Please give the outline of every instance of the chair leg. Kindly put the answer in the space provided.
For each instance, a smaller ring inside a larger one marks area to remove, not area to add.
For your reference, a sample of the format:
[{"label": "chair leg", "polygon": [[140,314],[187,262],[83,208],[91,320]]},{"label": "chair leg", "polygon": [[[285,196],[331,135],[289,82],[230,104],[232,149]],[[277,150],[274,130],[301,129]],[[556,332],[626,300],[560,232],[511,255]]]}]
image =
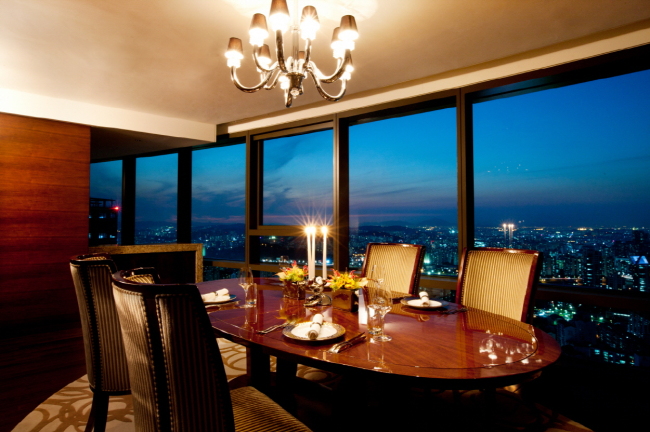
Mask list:
[{"label": "chair leg", "polygon": [[85,432],[105,432],[108,411],[109,397],[106,393],[97,392],[93,394],[93,399],[90,412],[85,430]]}]

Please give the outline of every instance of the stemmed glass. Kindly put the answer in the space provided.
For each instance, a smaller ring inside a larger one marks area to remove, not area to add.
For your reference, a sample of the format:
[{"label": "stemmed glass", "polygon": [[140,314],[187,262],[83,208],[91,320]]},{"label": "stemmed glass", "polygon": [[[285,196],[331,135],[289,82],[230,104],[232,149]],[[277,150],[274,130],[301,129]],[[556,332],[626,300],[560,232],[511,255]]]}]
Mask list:
[{"label": "stemmed glass", "polygon": [[392,340],[392,337],[385,334],[384,330],[385,316],[392,308],[392,294],[391,290],[383,285],[384,279],[384,272],[382,266],[374,266],[370,274],[370,278],[373,282],[373,286],[368,290],[369,296],[369,307],[378,319],[378,332],[372,339],[375,341],[379,341],[383,342]]},{"label": "stemmed glass", "polygon": [[289,260],[289,256],[280,256],[279,261],[279,266],[280,270],[284,270],[283,269],[290,266],[291,264],[291,262]]},{"label": "stemmed glass", "polygon": [[252,270],[248,267],[244,267],[239,270],[238,278],[239,280],[239,285],[243,288],[245,292],[244,307],[254,307],[254,305],[250,304],[249,305],[247,301],[248,297],[248,291],[250,287],[254,284],[254,280]]}]

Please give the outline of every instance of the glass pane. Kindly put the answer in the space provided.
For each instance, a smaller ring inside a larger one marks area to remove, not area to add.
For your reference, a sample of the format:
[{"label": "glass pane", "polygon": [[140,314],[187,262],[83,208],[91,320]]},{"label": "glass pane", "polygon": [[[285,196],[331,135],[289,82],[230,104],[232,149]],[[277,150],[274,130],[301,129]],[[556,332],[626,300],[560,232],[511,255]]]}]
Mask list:
[{"label": "glass pane", "polygon": [[332,219],[333,191],[333,134],[332,129],[295,136],[278,138],[264,141],[263,182],[263,225],[306,225],[312,223],[317,225],[330,224]]},{"label": "glass pane", "polygon": [[204,265],[203,270],[203,281],[209,281],[223,279],[227,279],[238,278],[239,268],[232,268],[216,267]]},{"label": "glass pane", "polygon": [[90,165],[90,203],[89,226],[89,242],[90,246],[106,244],[120,244],[120,217],[122,186],[122,161],[111,161],[109,162],[94,163]]},{"label": "glass pane", "polygon": [[192,242],[203,244],[205,258],[243,261],[245,257],[245,157],[246,151],[244,144],[193,151],[192,172]]},{"label": "glass pane", "polygon": [[573,357],[607,363],[622,365],[650,367],[650,359],[647,355],[650,346],[647,341],[650,320],[645,316],[634,312],[622,310],[562,302],[546,301],[536,301],[534,324],[555,338],[563,348],[563,352]]},{"label": "glass pane", "polygon": [[[545,254],[541,277],[543,282],[559,285],[579,285],[591,288],[642,292],[648,289],[648,255],[650,251],[650,188],[646,175],[650,165],[650,70],[476,104],[474,110],[476,245],[520,248],[540,250]],[[637,313],[570,303],[537,301],[535,311],[535,324],[555,337],[562,346],[564,355],[571,358],[623,365],[646,366],[648,316]]]},{"label": "glass pane", "polygon": [[474,118],[476,245],[540,250],[545,254],[542,278],[549,282],[618,290],[646,291],[648,284],[648,255],[650,251],[650,184],[647,180],[650,165],[650,70],[475,104]]},{"label": "glass pane", "polygon": [[[272,264],[278,266],[278,272],[283,255],[290,262],[296,260],[299,266],[307,265],[307,244],[305,236],[294,237],[288,236],[262,236],[260,239],[260,263],[265,264]],[[323,239],[319,234],[316,238],[316,251],[315,256],[316,272],[316,276],[322,276],[323,250]],[[333,263],[333,244],[332,237],[328,235],[327,248],[327,258],[328,270],[331,271]]]},{"label": "glass pane", "polygon": [[367,242],[399,242],[426,245],[424,275],[441,275],[456,274],[458,244],[457,229],[457,167],[456,144],[456,108],[449,108],[434,111],[350,126],[350,268],[361,268]]},{"label": "glass pane", "polygon": [[136,161],[136,199],[135,244],[145,244],[172,243],[177,241],[176,225],[177,217],[178,161],[178,154],[171,154],[159,156],[139,158]]}]

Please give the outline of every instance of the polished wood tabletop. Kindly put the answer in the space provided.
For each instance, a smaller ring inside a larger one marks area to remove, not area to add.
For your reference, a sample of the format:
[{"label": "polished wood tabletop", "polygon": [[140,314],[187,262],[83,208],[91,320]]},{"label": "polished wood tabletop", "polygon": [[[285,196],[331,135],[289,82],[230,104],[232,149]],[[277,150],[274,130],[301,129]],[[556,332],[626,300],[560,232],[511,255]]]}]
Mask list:
[{"label": "polished wood tabletop", "polygon": [[[281,288],[274,279],[258,279],[258,292],[257,307],[243,309],[243,301],[208,308],[209,317],[217,335],[249,347],[249,355],[273,355],[279,358],[335,372],[356,372],[398,379],[439,388],[478,388],[503,386],[523,382],[556,361],[560,354],[560,347],[552,337],[535,327],[503,316],[472,308],[464,312],[453,313],[459,306],[450,302],[445,308],[433,310],[419,310],[397,303],[386,317],[385,332],[393,338],[387,342],[366,341],[337,354],[326,351],[335,343],[349,339],[367,330],[365,306],[361,297],[359,312],[353,313],[327,306],[305,307],[303,301],[283,298]],[[286,320],[309,321],[315,313],[322,313],[325,320],[343,326],[347,332],[337,339],[319,342],[300,341],[284,336],[281,330],[262,335],[255,332]],[[219,280],[197,284],[202,294],[225,287],[241,301],[244,295],[236,280]]]}]

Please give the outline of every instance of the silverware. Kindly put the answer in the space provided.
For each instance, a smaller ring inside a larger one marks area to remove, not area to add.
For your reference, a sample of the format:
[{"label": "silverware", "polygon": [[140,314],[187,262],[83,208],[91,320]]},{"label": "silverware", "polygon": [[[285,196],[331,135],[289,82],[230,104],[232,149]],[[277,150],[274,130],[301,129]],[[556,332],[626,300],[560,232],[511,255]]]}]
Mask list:
[{"label": "silverware", "polygon": [[327,352],[334,353],[339,353],[344,350],[352,346],[365,340],[367,334],[361,333],[346,341],[343,341],[332,346]]},{"label": "silverware", "polygon": [[290,322],[286,322],[284,323],[283,323],[271,326],[265,329],[257,331],[257,334],[266,334],[285,327],[290,324],[288,323]]},{"label": "silverware", "polygon": [[444,311],[441,313],[449,315],[450,314],[454,314],[468,311],[468,308],[464,307],[460,307],[462,308]]}]

